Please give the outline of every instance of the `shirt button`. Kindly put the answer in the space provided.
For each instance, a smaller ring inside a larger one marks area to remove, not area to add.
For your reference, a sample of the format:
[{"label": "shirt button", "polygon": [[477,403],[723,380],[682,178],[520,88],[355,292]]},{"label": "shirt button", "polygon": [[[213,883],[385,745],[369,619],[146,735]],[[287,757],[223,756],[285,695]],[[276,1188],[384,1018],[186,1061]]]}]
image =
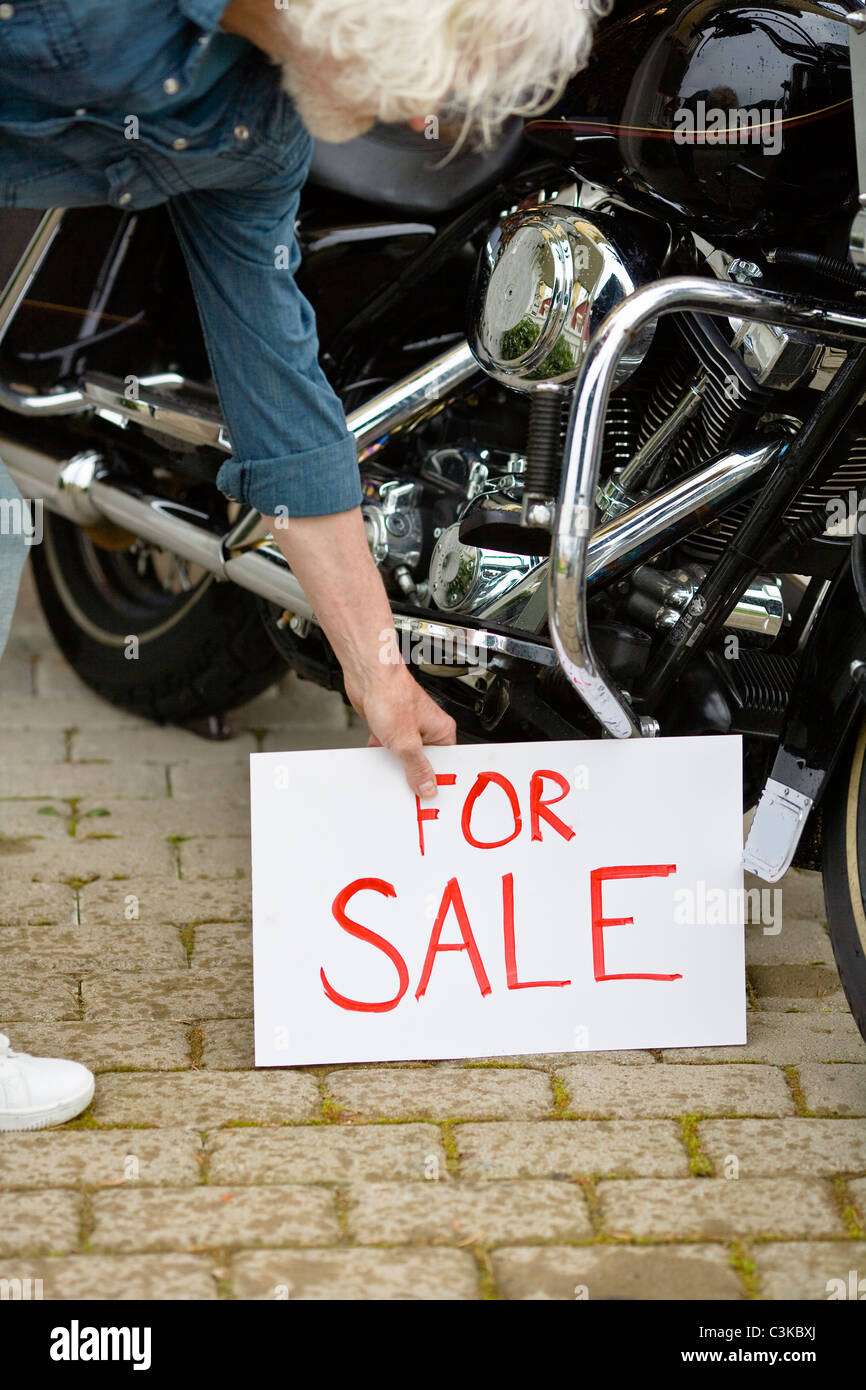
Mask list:
[{"label": "shirt button", "polygon": [[133,196],[128,191],[119,195],[117,199],[117,205],[124,206],[130,203]]},{"label": "shirt button", "polygon": [[248,139],[250,133],[248,128],[244,125],[242,124],[235,126],[233,133],[238,140],[244,141]]},{"label": "shirt button", "polygon": [[178,137],[172,141],[172,148],[177,151],[185,150],[188,146],[188,140],[183,137]]},{"label": "shirt button", "polygon": [[82,117],[86,115],[87,111],[85,107],[81,107],[76,109],[74,113],[76,117]]},{"label": "shirt button", "polygon": [[14,15],[14,5],[10,3],[2,3],[0,6],[0,19],[5,20],[11,19]]},{"label": "shirt button", "polygon": [[172,95],[177,93],[179,89],[179,83],[177,79],[173,77],[169,77],[163,81],[163,89],[166,94]]}]

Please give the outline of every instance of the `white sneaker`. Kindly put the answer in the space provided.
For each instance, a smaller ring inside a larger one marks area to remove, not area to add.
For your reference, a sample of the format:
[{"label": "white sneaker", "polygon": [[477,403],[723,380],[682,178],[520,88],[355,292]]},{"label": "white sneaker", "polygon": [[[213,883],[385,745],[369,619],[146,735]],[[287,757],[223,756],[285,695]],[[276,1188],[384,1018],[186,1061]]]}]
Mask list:
[{"label": "white sneaker", "polygon": [[88,1069],[76,1062],[50,1058],[37,1058],[13,1051],[6,1036],[0,1033],[0,1132],[33,1130],[64,1123],[79,1114],[91,1101],[94,1091],[94,1078]]}]

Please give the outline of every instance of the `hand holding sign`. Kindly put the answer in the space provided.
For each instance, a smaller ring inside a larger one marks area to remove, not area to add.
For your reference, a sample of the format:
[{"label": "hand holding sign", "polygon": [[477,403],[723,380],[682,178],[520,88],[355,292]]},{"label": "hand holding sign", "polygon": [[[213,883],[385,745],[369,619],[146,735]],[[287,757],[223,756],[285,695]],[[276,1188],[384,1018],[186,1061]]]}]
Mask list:
[{"label": "hand holding sign", "polygon": [[[434,807],[409,793],[394,758],[379,749],[251,756],[257,1065],[284,1065],[743,1042],[745,1033],[742,911],[740,741],[734,738],[461,747],[428,750],[440,790]],[[733,909],[712,925],[690,921],[675,909],[675,895],[705,893],[708,883]]]}]

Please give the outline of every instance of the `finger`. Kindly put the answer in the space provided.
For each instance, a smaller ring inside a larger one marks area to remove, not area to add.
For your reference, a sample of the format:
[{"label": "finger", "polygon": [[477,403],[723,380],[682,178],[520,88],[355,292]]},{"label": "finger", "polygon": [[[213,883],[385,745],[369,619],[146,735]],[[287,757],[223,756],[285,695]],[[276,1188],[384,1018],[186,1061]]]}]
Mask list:
[{"label": "finger", "polygon": [[424,753],[421,738],[417,735],[414,739],[395,750],[402,761],[407,781],[410,787],[417,796],[426,799],[435,797],[437,793],[437,786],[434,771]]},{"label": "finger", "polygon": [[382,743],[374,733],[371,733],[367,742],[367,747],[383,747]]}]

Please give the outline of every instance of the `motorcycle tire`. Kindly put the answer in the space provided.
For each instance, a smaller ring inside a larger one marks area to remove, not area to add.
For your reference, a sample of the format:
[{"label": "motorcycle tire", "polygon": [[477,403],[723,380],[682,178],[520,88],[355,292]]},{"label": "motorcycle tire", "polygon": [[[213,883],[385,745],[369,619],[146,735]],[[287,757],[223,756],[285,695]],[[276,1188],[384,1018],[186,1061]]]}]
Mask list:
[{"label": "motorcycle tire", "polygon": [[[157,578],[152,554],[129,536],[111,547],[65,519],[45,513],[42,543],[32,549],[33,574],[43,612],[61,651],[82,680],[110,703],[158,722],[182,724],[215,716],[245,704],[278,680],[287,668],[265,632],[254,595],[203,572],[192,586],[172,594]],[[160,552],[159,559],[180,574],[182,562]]]},{"label": "motorcycle tire", "polygon": [[861,1034],[866,1040],[866,725],[864,721],[850,755],[846,757],[835,774],[824,803],[823,884],[831,943],[845,994]]}]

